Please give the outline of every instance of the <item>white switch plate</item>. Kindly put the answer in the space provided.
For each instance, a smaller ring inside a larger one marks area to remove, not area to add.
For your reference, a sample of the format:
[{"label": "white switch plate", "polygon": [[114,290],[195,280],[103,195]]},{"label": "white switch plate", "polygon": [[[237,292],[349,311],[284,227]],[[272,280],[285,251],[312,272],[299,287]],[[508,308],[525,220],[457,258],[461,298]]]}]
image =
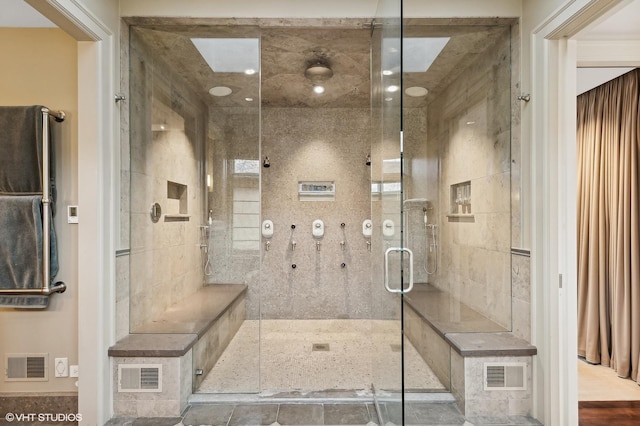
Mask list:
[{"label": "white switch plate", "polygon": [[78,222],[78,206],[73,205],[69,205],[67,206],[68,212],[68,223],[73,224],[77,224]]},{"label": "white switch plate", "polygon": [[68,377],[69,373],[68,358],[55,358],[54,361],[54,365],[55,377]]},{"label": "white switch plate", "polygon": [[78,365],[72,365],[70,366],[69,375],[71,377],[79,377],[79,369]]}]

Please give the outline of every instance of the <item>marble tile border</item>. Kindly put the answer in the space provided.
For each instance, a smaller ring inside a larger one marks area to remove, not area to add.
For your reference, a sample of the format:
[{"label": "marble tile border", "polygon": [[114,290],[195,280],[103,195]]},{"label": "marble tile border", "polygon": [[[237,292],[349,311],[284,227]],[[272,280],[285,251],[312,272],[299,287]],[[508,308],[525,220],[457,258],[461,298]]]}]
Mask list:
[{"label": "marble tile border", "polygon": [[49,413],[53,414],[60,413],[65,414],[78,413],[78,398],[77,394],[67,393],[62,394],[0,394],[0,418],[4,420],[6,413],[23,414],[27,414],[36,413],[34,414]]}]

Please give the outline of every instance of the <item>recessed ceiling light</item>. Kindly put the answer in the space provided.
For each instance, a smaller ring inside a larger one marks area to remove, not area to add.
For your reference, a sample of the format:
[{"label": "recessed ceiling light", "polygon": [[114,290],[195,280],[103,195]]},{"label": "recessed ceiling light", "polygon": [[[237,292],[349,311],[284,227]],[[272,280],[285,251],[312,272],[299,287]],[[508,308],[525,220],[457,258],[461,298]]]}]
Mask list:
[{"label": "recessed ceiling light", "polygon": [[405,94],[412,97],[422,97],[427,95],[428,94],[428,90],[426,88],[422,87],[414,86],[415,87],[410,87],[405,90]]},{"label": "recessed ceiling light", "polygon": [[245,101],[250,102],[252,102],[254,99],[250,97],[246,97],[245,100]]},{"label": "recessed ceiling light", "polygon": [[315,85],[317,86],[314,86],[313,90],[316,94],[320,94],[324,93],[325,89],[323,86]]},{"label": "recessed ceiling light", "polygon": [[246,75],[252,75],[256,73],[256,71],[257,70],[249,68],[251,69],[247,69],[244,71]]},{"label": "recessed ceiling light", "polygon": [[382,73],[383,75],[388,76],[393,74],[393,71],[389,70],[383,70]]},{"label": "recessed ceiling light", "polygon": [[385,101],[389,102],[393,100],[393,99],[392,97],[388,97],[384,99],[386,100]]},{"label": "recessed ceiling light", "polygon": [[475,121],[468,121],[467,120],[466,125],[474,125],[475,123]]},{"label": "recessed ceiling light", "polygon": [[212,87],[209,91],[210,94],[218,97],[227,96],[232,93],[232,89],[228,87],[224,86],[215,86],[217,87]]},{"label": "recessed ceiling light", "polygon": [[397,91],[399,90],[399,86],[395,85],[391,85],[387,87],[386,90],[387,91],[392,93]]}]

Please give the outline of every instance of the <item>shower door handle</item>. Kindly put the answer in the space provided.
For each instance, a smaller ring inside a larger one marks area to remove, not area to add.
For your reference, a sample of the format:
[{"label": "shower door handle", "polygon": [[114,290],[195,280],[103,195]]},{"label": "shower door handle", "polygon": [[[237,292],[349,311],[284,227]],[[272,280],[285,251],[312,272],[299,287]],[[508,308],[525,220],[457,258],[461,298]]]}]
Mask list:
[{"label": "shower door handle", "polygon": [[[413,254],[411,250],[407,248],[390,247],[385,251],[384,270],[384,281],[385,289],[389,292],[402,294],[410,292],[413,288],[414,283],[413,280]],[[392,252],[404,252],[408,253],[409,257],[409,285],[406,289],[402,288],[391,288],[389,284],[389,254]]]}]

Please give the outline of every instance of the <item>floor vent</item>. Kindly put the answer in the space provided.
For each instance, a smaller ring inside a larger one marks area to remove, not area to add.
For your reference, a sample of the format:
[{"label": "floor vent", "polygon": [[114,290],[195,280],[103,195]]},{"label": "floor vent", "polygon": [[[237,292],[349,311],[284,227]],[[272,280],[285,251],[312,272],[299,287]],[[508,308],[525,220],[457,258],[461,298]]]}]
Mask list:
[{"label": "floor vent", "polygon": [[526,390],[526,363],[484,363],[484,390]]},{"label": "floor vent", "polygon": [[312,351],[330,351],[330,345],[327,343],[316,343],[312,345]]},{"label": "floor vent", "polygon": [[121,393],[162,392],[162,364],[120,364],[118,367],[118,392]]},{"label": "floor vent", "polygon": [[5,381],[48,381],[48,354],[44,353],[38,354],[6,354],[5,371]]}]

